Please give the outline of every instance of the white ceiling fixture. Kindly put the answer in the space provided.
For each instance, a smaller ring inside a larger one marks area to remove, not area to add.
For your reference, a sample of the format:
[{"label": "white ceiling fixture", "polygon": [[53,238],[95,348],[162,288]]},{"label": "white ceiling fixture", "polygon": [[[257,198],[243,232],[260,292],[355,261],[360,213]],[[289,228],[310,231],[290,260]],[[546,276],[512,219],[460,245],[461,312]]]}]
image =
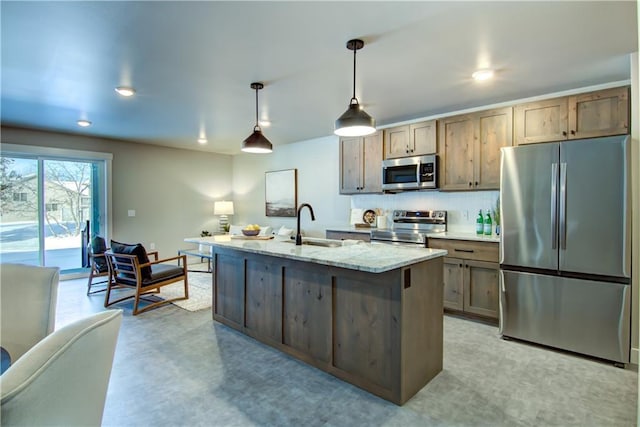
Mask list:
[{"label": "white ceiling fixture", "polygon": [[92,125],[92,122],[88,120],[82,119],[77,121],[77,125],[81,127],[88,127]]},{"label": "white ceiling fixture", "polygon": [[250,136],[243,141],[242,148],[243,152],[263,154],[272,152],[272,143],[263,135],[259,125],[258,114],[258,91],[264,88],[264,84],[260,82],[254,82],[249,86],[256,91],[256,120],[253,132]]},{"label": "white ceiling fixture", "polygon": [[133,96],[136,92],[134,88],[123,86],[119,86],[115,88],[115,91],[120,95],[124,97],[129,97]]},{"label": "white ceiling fixture", "polygon": [[489,68],[483,68],[485,69],[480,69],[472,73],[472,78],[476,81],[485,81],[490,79],[493,78],[494,74],[494,70]]},{"label": "white ceiling fixture", "polygon": [[199,137],[201,138],[198,138],[197,142],[200,144],[206,144],[208,142],[207,138],[203,137]]},{"label": "white ceiling fixture", "polygon": [[362,109],[356,97],[356,51],[360,49],[364,46],[364,42],[359,39],[353,39],[348,41],[346,45],[347,49],[352,50],[354,54],[353,61],[353,94],[348,109],[336,120],[334,134],[341,136],[363,136],[372,134],[376,131],[374,119]]}]

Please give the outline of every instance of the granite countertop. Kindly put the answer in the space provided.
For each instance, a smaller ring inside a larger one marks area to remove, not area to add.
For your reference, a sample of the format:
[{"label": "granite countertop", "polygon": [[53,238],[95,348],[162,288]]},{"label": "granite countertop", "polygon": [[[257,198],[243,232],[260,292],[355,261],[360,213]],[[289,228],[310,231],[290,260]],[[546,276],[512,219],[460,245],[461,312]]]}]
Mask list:
[{"label": "granite countertop", "polygon": [[234,238],[226,235],[220,236],[185,238],[185,242],[210,245],[239,250],[258,254],[278,257],[374,273],[381,273],[431,259],[446,256],[448,251],[428,248],[420,248],[398,247],[387,245],[378,245],[362,242],[353,241],[339,247],[328,247],[307,245],[297,246],[291,241],[276,238],[269,240]]}]

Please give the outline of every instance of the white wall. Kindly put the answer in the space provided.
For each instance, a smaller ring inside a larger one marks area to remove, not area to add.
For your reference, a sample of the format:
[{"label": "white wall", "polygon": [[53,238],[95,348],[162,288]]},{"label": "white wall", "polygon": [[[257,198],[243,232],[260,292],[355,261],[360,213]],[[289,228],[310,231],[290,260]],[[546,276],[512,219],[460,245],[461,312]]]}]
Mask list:
[{"label": "white wall", "polygon": [[[185,247],[184,238],[199,235],[201,230],[214,231],[219,224],[213,213],[213,201],[231,198],[232,187],[232,162],[230,156],[104,139],[48,132],[2,127],[2,143],[113,153],[112,168],[112,218],[113,234],[109,237],[119,241],[131,243],[141,242],[148,250],[153,242],[162,257],[176,256],[178,248]],[[136,210],[136,217],[127,216],[130,209]]]},{"label": "white wall", "polygon": [[[351,205],[351,197],[339,195],[339,160],[338,137],[330,136],[295,143],[277,146],[270,155],[248,154],[244,153],[233,157],[233,173],[235,210],[237,214],[229,220],[233,224],[255,223],[277,227],[284,225],[290,228],[296,228],[296,218],[270,217],[265,216],[265,172],[288,169],[297,169],[298,205],[306,202],[312,206],[317,220],[312,222],[307,211],[301,215],[301,228],[307,236],[323,237],[328,226],[348,224]],[[265,131],[267,138],[269,131]]]}]

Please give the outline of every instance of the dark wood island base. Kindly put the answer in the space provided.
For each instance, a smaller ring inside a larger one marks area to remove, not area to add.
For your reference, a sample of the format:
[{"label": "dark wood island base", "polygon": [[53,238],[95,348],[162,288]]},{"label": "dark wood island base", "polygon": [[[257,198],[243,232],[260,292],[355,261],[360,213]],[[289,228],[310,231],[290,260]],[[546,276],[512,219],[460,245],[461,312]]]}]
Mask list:
[{"label": "dark wood island base", "polygon": [[443,257],[438,257],[381,273],[374,273],[252,253],[214,245],[213,304],[213,319],[376,395],[399,405],[404,404],[442,370],[443,352]]}]

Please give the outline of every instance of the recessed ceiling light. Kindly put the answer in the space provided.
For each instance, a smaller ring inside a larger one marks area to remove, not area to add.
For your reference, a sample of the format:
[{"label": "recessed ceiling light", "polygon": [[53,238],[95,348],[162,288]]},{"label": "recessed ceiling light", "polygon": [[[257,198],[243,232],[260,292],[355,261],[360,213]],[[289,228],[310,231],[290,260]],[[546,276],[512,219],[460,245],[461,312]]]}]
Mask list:
[{"label": "recessed ceiling light", "polygon": [[491,69],[479,69],[472,74],[472,78],[477,81],[484,81],[489,79],[493,77],[495,72]]},{"label": "recessed ceiling light", "polygon": [[134,95],[136,90],[130,87],[123,86],[115,87],[115,91],[122,96],[126,97],[130,97]]},{"label": "recessed ceiling light", "polygon": [[205,144],[209,141],[206,138],[202,137],[200,138],[198,138],[197,142],[201,144]]},{"label": "recessed ceiling light", "polygon": [[91,126],[92,122],[87,120],[78,120],[77,123],[78,126],[82,127],[86,127]]}]

